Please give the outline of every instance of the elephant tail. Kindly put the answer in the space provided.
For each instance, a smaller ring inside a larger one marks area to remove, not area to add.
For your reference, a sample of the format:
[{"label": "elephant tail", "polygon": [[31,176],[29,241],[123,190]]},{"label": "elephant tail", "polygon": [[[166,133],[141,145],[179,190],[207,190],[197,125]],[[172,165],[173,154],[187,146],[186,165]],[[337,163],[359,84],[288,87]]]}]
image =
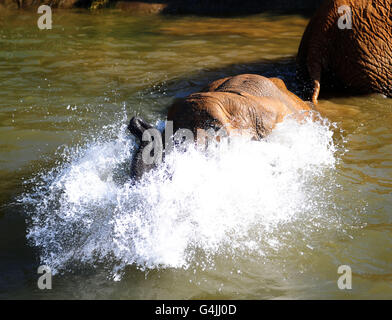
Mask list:
[{"label": "elephant tail", "polygon": [[312,104],[316,105],[318,104],[318,98],[320,91],[320,82],[319,78],[313,81],[314,88],[313,86]]}]

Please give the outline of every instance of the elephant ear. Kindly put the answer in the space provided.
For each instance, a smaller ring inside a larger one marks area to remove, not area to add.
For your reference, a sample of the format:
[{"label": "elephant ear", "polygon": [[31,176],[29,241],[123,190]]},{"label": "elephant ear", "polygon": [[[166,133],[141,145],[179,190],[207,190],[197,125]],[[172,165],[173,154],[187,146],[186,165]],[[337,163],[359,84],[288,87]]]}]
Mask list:
[{"label": "elephant ear", "polygon": [[280,89],[284,91],[288,90],[287,89],[287,88],[283,80],[279,78],[269,78],[270,80],[271,81]]}]

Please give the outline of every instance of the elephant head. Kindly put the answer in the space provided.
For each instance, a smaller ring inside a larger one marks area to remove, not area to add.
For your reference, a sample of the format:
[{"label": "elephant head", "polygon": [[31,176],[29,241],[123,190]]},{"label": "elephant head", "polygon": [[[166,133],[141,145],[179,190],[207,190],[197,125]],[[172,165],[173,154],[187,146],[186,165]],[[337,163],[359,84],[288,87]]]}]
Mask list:
[{"label": "elephant head", "polygon": [[173,103],[168,112],[167,120],[172,126],[173,132],[166,126],[163,135],[156,135],[153,140],[146,132],[156,129],[139,118],[132,118],[128,127],[132,134],[141,142],[132,162],[132,174],[135,179],[139,179],[145,172],[155,167],[160,162],[161,158],[153,163],[146,162],[146,158],[160,157],[158,153],[151,155],[152,149],[168,153],[168,142],[174,135],[174,144],[181,143],[184,136],[182,132],[190,133],[192,141],[198,144],[207,142],[206,138],[211,138],[210,133],[205,134],[207,129],[219,130],[223,128],[226,135],[240,134],[247,135],[252,139],[257,140],[262,139],[272,131],[276,124],[282,121],[286,116],[310,111],[311,107],[287,89],[283,81],[277,78],[268,78],[258,75],[248,74],[216,80],[200,92],[192,94]]}]

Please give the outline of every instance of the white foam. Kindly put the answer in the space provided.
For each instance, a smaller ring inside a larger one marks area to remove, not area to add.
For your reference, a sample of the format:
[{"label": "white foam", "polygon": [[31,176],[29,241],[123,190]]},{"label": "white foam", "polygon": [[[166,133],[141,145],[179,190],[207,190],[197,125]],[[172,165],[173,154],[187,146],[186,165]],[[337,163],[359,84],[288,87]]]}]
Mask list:
[{"label": "white foam", "polygon": [[[296,221],[320,224],[315,217],[321,216],[328,200],[320,196],[327,189],[316,180],[335,166],[335,148],[329,123],[307,121],[301,124],[289,119],[279,125],[267,139],[259,142],[237,139],[221,143],[217,149],[204,154],[193,149],[185,153],[174,152],[168,156],[164,165],[159,169],[146,175],[139,184],[133,185],[121,168],[130,161],[135,144],[125,133],[125,126],[118,129],[117,138],[111,141],[92,144],[71,154],[71,160],[55,170],[43,174],[40,179],[46,183],[23,197],[23,202],[33,206],[29,223],[28,238],[41,249],[42,263],[51,266],[55,272],[67,270],[80,263],[94,265],[100,262],[107,263],[118,280],[125,266],[132,264],[142,268],[187,268],[200,260],[200,252],[205,257],[229,253],[233,255],[249,252],[262,256],[271,250],[287,245],[278,237],[281,226],[295,228]],[[213,266],[213,258],[206,261]],[[116,178],[119,171],[122,179]]]}]

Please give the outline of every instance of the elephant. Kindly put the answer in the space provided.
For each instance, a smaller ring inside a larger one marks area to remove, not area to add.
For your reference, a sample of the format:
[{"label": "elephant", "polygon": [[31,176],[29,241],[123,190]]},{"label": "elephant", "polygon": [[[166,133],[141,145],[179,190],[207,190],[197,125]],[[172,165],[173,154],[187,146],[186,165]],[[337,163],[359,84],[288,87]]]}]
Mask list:
[{"label": "elephant", "polygon": [[[276,78],[267,78],[263,76],[254,74],[244,74],[236,76],[223,78],[215,81],[199,92],[191,94],[185,98],[175,101],[169,108],[167,115],[167,123],[171,122],[173,126],[173,132],[186,129],[195,137],[194,142],[199,143],[206,140],[200,139],[200,134],[210,129],[217,131],[223,128],[228,136],[237,134],[246,135],[251,139],[256,140],[262,139],[272,132],[277,123],[282,122],[286,116],[291,115],[299,120],[311,114],[312,104],[304,101],[288,90],[283,80]],[[151,170],[156,164],[146,164],[143,160],[142,152],[149,142],[143,140],[143,135],[146,130],[153,129],[152,125],[146,123],[141,118],[133,117],[130,122],[128,128],[133,135],[141,142],[138,150],[133,159],[131,167],[132,176],[137,180],[147,171]],[[167,125],[162,137],[162,146],[166,145],[163,141],[163,137],[167,138]]]},{"label": "elephant", "polygon": [[301,81],[312,100],[313,104],[317,104],[321,86],[328,91],[342,89],[349,93],[362,94],[379,93],[392,98],[392,15],[391,10],[392,0],[325,0],[310,21],[305,30],[297,53],[297,79]]}]

